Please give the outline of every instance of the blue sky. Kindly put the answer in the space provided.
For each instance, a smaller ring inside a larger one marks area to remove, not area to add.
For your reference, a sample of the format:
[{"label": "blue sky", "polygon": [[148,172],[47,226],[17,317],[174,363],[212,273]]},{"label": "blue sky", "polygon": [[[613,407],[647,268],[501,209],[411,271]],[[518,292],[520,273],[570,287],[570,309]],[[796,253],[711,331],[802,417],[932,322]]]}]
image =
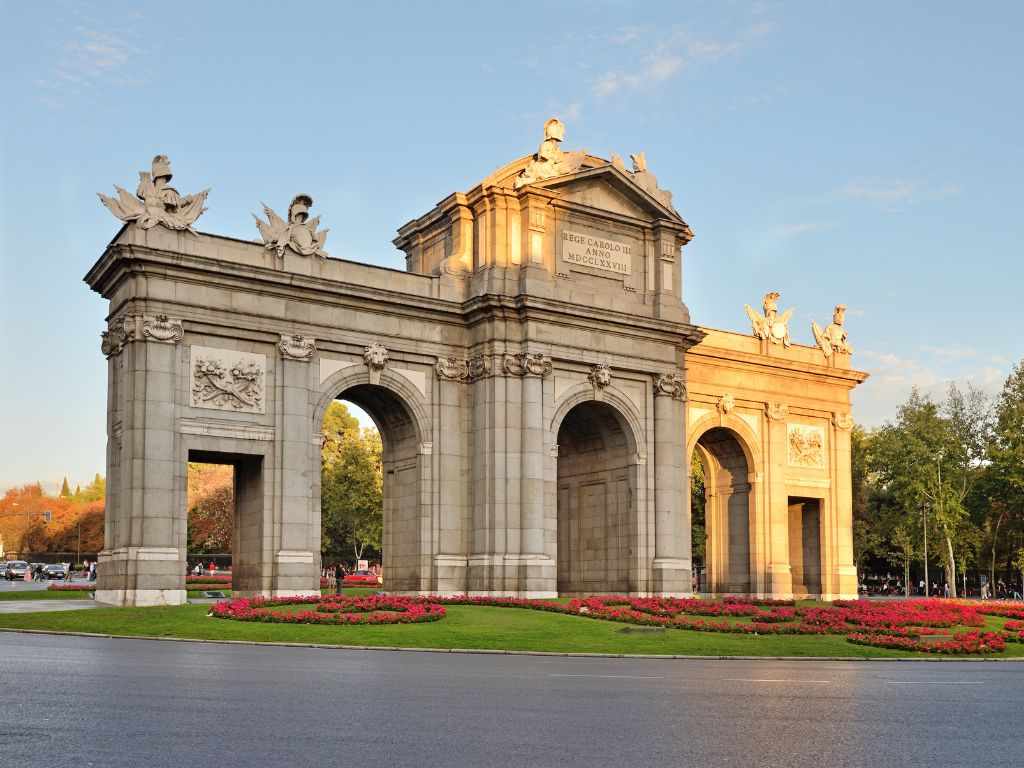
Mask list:
[{"label": "blue sky", "polygon": [[558,115],[566,125],[566,145],[602,156],[644,151],[650,167],[697,235],[684,254],[684,296],[697,324],[748,332],[743,303],[758,306],[765,291],[781,291],[780,309],[794,308],[793,341],[811,345],[810,319],[828,323],[834,303],[845,303],[854,365],[873,377],[854,394],[854,416],[869,426],[891,418],[913,384],[940,396],[949,380],[997,391],[1024,351],[1017,322],[1024,264],[1017,224],[1024,199],[1024,100],[1022,96],[1024,4],[1013,2],[629,3],[623,2],[457,3],[2,2],[0,10],[0,328],[7,346],[0,384],[0,488],[34,480],[85,482],[104,470],[106,365],[98,346],[107,306],[81,280],[120,225],[94,196],[118,184],[131,190],[155,153],[169,154],[181,193],[212,187],[199,230],[248,239],[258,237],[251,216],[264,201],[281,212],[298,191],[312,194],[334,256],[401,269],[404,260],[391,244],[396,229],[454,191],[465,191],[499,166],[536,150],[545,118]]}]

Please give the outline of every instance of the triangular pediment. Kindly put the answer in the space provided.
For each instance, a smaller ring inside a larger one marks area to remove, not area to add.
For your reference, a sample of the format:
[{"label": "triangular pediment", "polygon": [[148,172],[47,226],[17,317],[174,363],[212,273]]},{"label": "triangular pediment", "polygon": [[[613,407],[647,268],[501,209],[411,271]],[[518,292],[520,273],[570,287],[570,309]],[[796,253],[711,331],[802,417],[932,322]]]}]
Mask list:
[{"label": "triangular pediment", "polygon": [[[574,173],[533,183],[522,189],[542,189],[557,193],[561,199],[597,210],[645,220],[665,219],[686,225],[681,216],[670,204],[652,194],[633,181],[631,175],[608,163],[601,166],[582,169]],[[657,194],[666,196],[665,190],[658,190]]]}]

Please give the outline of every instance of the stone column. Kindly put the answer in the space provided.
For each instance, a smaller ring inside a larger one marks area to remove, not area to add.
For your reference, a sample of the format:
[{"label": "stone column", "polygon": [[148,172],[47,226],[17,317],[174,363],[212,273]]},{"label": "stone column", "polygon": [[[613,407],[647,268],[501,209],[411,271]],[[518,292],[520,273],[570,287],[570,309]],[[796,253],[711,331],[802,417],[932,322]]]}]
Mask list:
[{"label": "stone column", "polygon": [[788,405],[779,403],[768,403],[765,409],[766,445],[763,473],[758,473],[755,467],[750,468],[755,483],[760,479],[759,474],[763,474],[764,482],[759,483],[764,493],[758,493],[754,506],[756,514],[766,516],[768,523],[768,550],[763,596],[775,599],[793,599],[793,588],[789,544],[789,526],[788,499],[785,482],[788,463]]},{"label": "stone column", "polygon": [[690,549],[681,545],[690,537],[681,535],[681,529],[689,526],[689,494],[681,494],[681,486],[686,476],[685,466],[681,460],[681,454],[685,453],[685,386],[681,373],[654,375],[654,473],[655,557],[652,564],[653,592],[659,596],[692,596]]},{"label": "stone column", "polygon": [[[107,531],[104,551],[99,554],[96,601],[125,606],[182,604],[187,601],[184,586],[185,546],[184,503],[175,505],[175,473],[179,463],[175,461],[176,382],[179,354],[178,343],[184,336],[182,322],[163,315],[121,318],[116,342],[123,374],[120,410],[121,424],[114,437],[120,440],[120,471],[111,474],[119,475],[119,487],[116,498],[117,509],[112,511],[113,525]],[[115,344],[108,335],[104,345],[105,351]]]},{"label": "stone column", "polygon": [[519,482],[520,510],[519,520],[520,540],[519,554],[514,557],[518,566],[513,590],[521,597],[536,598],[557,596],[555,565],[545,552],[544,539],[544,473],[546,454],[544,443],[544,404],[543,381],[553,370],[551,358],[539,353],[526,353],[518,355],[506,355],[503,366],[507,374],[522,377],[521,397],[520,452]]},{"label": "stone column", "polygon": [[312,510],[313,472],[320,472],[319,462],[312,460],[310,445],[312,406],[310,402],[310,361],[316,349],[314,339],[297,335],[282,335],[278,348],[280,352],[277,375],[278,404],[277,421],[280,436],[278,440],[279,452],[277,497],[280,509],[273,540],[265,543],[264,551],[273,546],[273,567],[270,591],[272,596],[320,595],[319,574],[320,529]]},{"label": "stone column", "polygon": [[829,508],[821,510],[821,547],[823,555],[831,548],[831,542],[835,541],[836,547],[828,570],[822,568],[822,600],[857,599],[857,574],[853,559],[852,520],[852,464],[851,431],[854,422],[850,413],[846,412],[833,412],[831,434],[833,445],[831,473],[832,477],[832,490]]},{"label": "stone column", "polygon": [[433,562],[436,579],[433,591],[438,594],[465,594],[467,589],[467,564],[466,545],[463,521],[463,486],[466,480],[463,450],[465,432],[462,422],[462,405],[465,385],[469,378],[469,361],[453,357],[439,357],[435,367],[437,378],[438,423],[436,430],[436,446],[438,529],[438,550]]}]

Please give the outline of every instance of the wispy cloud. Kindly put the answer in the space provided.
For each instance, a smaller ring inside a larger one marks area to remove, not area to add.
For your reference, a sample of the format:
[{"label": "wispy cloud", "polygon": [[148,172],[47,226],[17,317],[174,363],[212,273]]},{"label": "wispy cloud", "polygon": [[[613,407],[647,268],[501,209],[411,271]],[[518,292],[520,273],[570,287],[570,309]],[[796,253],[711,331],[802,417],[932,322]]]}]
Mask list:
[{"label": "wispy cloud", "polygon": [[807,222],[783,226],[776,228],[776,234],[781,237],[788,238],[792,238],[817,230],[822,230],[831,228],[836,225],[834,222],[822,221],[816,222]]},{"label": "wispy cloud", "polygon": [[963,190],[960,185],[948,182],[938,183],[924,179],[890,179],[882,180],[858,181],[838,189],[838,195],[846,198],[862,200],[884,204],[910,204],[939,199],[960,194]]},{"label": "wispy cloud", "polygon": [[[990,396],[997,395],[1009,373],[1009,362],[964,346],[954,346],[947,349],[928,347],[921,348],[929,356],[924,359],[904,357],[888,352],[858,349],[856,354],[861,363],[856,366],[868,371],[871,375],[867,382],[854,390],[855,415],[859,423],[878,425],[895,418],[898,407],[904,402],[913,387],[937,400],[944,400],[949,383],[956,383],[961,386],[968,384]],[[995,367],[1001,363],[1005,367]]]},{"label": "wispy cloud", "polygon": [[621,64],[598,75],[591,83],[591,93],[598,98],[621,92],[633,91],[656,86],[703,65],[716,63],[739,54],[754,41],[770,33],[774,26],[769,22],[760,22],[718,39],[711,37],[698,37],[689,30],[631,27],[619,29],[609,36],[608,43],[619,47],[616,58]]},{"label": "wispy cloud", "polygon": [[[128,40],[139,37],[130,30],[116,27],[106,28],[102,20],[82,17],[77,25],[70,29],[66,38],[55,43],[56,48],[51,66],[34,83],[37,88],[36,100],[49,109],[67,109],[74,98],[98,86],[132,86],[146,83],[149,75],[139,63],[143,49]],[[141,13],[133,12],[122,18],[134,26],[141,25],[145,18]]]}]

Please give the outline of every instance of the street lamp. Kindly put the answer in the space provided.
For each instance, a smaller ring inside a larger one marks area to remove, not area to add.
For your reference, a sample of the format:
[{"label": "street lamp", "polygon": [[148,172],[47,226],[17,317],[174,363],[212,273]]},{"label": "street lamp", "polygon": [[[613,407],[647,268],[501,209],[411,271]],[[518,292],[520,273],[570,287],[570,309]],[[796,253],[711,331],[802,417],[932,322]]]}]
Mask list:
[{"label": "street lamp", "polygon": [[927,516],[930,506],[926,501],[922,506],[923,534],[924,548],[924,573],[925,595],[926,597],[930,595],[930,583],[928,573],[928,559],[927,536]]}]

